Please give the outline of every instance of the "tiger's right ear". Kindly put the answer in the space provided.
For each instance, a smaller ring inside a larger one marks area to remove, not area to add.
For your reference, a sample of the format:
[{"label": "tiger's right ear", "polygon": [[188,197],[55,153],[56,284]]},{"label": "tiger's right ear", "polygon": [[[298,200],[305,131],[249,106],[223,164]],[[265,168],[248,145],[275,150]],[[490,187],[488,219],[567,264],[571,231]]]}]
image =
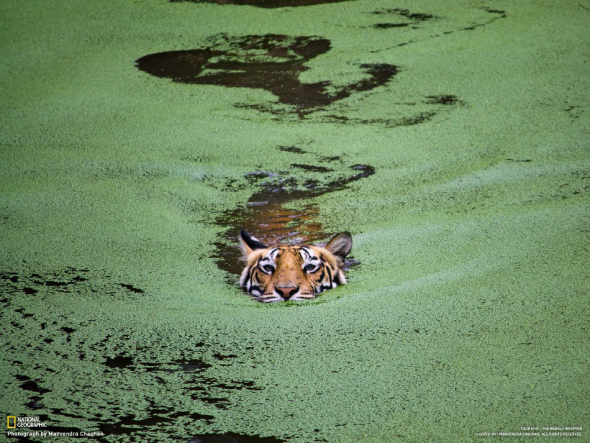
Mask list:
[{"label": "tiger's right ear", "polygon": [[345,232],[338,233],[325,247],[327,250],[338,257],[342,260],[348,255],[352,247],[352,236],[349,232]]},{"label": "tiger's right ear", "polygon": [[240,239],[242,248],[244,252],[248,255],[254,251],[260,249],[265,249],[268,247],[262,243],[245,231],[243,229],[240,233]]}]

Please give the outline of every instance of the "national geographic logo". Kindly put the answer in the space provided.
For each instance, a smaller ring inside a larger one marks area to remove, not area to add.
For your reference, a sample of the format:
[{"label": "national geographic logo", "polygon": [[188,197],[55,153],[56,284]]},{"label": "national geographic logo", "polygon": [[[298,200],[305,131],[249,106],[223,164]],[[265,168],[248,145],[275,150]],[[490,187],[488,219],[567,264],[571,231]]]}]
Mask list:
[{"label": "national geographic logo", "polygon": [[24,428],[45,428],[47,425],[39,419],[41,417],[33,417],[7,416],[7,429]]}]

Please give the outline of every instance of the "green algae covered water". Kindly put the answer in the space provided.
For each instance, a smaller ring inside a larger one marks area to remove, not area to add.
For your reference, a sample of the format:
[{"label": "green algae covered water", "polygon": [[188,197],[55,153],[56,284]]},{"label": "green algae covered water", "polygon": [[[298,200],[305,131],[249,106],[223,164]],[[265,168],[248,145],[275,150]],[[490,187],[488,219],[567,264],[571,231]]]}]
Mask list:
[{"label": "green algae covered water", "polygon": [[[492,433],[512,433],[511,441],[530,441],[527,433],[557,440],[588,437],[588,192],[590,181],[588,146],[588,8],[577,2],[553,1],[294,1],[6,1],[0,3],[0,102],[0,336],[1,412],[26,427],[1,430],[6,441],[48,441],[39,432],[63,433],[57,441],[308,442],[424,442],[489,441]],[[265,241],[320,242],[343,230],[352,232],[354,243],[348,284],[309,301],[265,305],[254,302],[236,286],[240,266],[234,238],[243,227]]]}]

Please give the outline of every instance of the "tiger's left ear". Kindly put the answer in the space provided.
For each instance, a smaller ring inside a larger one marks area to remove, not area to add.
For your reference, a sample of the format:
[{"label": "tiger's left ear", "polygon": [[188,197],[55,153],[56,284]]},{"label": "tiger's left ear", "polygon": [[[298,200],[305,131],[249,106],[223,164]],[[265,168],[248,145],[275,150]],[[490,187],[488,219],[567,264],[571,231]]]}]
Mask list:
[{"label": "tiger's left ear", "polygon": [[252,236],[246,231],[242,230],[240,233],[240,239],[243,251],[248,255],[254,251],[258,249],[265,249],[268,247],[259,241],[259,240]]},{"label": "tiger's left ear", "polygon": [[352,247],[352,235],[348,232],[343,232],[336,235],[325,247],[325,248],[333,254],[343,259],[348,255]]}]

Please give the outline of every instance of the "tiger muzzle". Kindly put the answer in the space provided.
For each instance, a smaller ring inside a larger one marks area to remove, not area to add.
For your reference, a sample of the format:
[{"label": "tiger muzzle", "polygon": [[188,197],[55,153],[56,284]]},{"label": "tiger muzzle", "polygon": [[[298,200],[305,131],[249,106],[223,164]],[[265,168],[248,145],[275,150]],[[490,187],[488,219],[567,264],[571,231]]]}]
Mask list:
[{"label": "tiger muzzle", "polygon": [[275,290],[283,299],[287,300],[289,299],[299,291],[299,287],[293,286],[284,286],[278,287],[278,285],[275,289]]}]

